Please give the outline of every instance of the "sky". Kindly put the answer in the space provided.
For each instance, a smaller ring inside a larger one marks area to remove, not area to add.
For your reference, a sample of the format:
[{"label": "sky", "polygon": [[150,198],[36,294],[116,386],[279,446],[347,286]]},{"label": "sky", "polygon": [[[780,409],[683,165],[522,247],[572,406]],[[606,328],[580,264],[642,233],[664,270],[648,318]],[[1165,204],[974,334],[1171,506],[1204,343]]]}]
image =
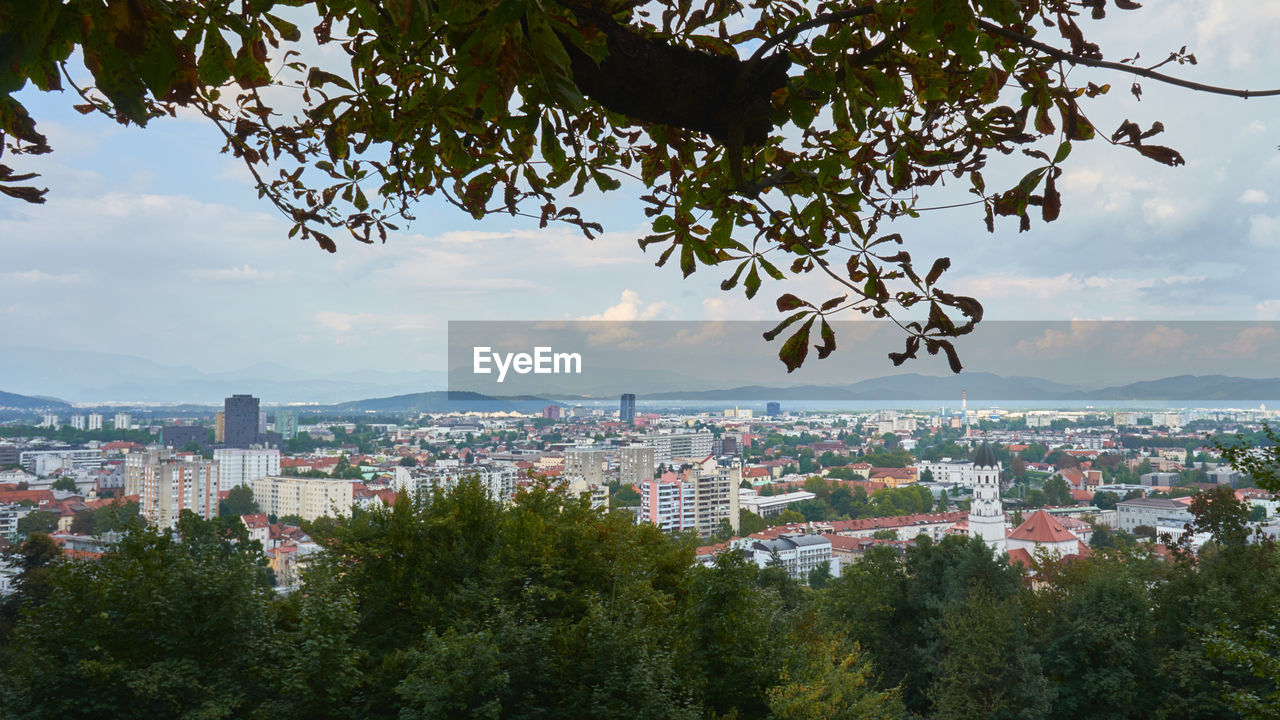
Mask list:
[{"label": "sky", "polygon": [[[635,242],[647,229],[640,205],[624,190],[578,204],[608,232],[591,242],[572,230],[495,217],[479,222],[447,207],[419,205],[416,222],[377,246],[344,241],[332,256],[309,242],[287,239],[288,224],[256,196],[244,170],[224,154],[214,130],[196,118],[165,119],[140,130],[74,112],[70,96],[24,92],[21,96],[56,149],[52,155],[20,159],[17,169],[41,172],[50,200],[40,207],[0,198],[0,352],[88,350],[123,354],[215,372],[267,362],[315,373],[446,370],[446,324],[452,320],[773,320],[773,299],[783,291],[826,297],[814,278],[788,288],[767,285],[754,301],[719,291],[720,271],[700,271],[684,281],[675,267],[657,268]],[[914,257],[951,256],[949,290],[977,296],[993,320],[1277,320],[1280,312],[1280,98],[1243,100],[1205,95],[1144,80],[1141,102],[1128,93],[1129,76],[1077,69],[1074,76],[1113,84],[1113,92],[1085,107],[1105,135],[1127,118],[1146,126],[1159,119],[1167,129],[1156,141],[1180,149],[1188,164],[1172,169],[1098,141],[1077,147],[1060,182],[1064,208],[1061,220],[1018,234],[1015,220],[988,234],[975,207],[930,213],[901,227]],[[1280,87],[1280,4],[1272,0],[1168,0],[1085,25],[1110,60],[1140,54],[1152,62],[1184,44],[1199,58],[1198,66],[1165,66],[1170,72],[1196,81],[1252,89]],[[995,158],[987,186],[1025,173],[1024,157]],[[936,204],[970,199],[959,189],[936,194]],[[837,366],[858,360],[852,347],[825,361]]]}]

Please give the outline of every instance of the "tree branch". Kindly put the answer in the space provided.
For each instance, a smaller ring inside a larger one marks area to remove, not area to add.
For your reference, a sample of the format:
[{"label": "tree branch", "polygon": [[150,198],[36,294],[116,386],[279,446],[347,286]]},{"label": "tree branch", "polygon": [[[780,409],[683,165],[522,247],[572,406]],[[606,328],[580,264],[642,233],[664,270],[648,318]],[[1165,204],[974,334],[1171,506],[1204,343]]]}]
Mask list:
[{"label": "tree branch", "polygon": [[766,40],[761,46],[756,49],[747,61],[748,64],[753,64],[760,60],[768,51],[779,44],[795,37],[804,31],[855,17],[872,14],[875,10],[874,6],[865,6],[817,16],[810,20],[796,25]]},{"label": "tree branch", "polygon": [[977,24],[990,33],[1040,51],[1052,57],[1069,63],[1120,71],[1165,83],[1197,91],[1243,98],[1270,96],[1280,96],[1280,89],[1253,91],[1221,87],[1190,81],[1156,72],[1150,69],[1104,60],[1082,57],[1035,40],[1030,37],[979,18]]}]

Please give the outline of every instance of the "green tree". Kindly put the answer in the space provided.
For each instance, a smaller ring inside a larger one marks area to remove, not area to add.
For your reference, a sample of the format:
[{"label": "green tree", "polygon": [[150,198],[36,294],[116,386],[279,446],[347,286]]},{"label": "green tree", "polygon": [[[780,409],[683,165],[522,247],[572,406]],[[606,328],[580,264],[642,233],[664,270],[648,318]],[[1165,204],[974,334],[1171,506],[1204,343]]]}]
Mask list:
[{"label": "green tree", "polygon": [[39,510],[28,513],[18,520],[17,530],[20,535],[29,535],[33,533],[52,533],[58,529],[58,516],[48,511]]},{"label": "green tree", "polygon": [[624,484],[619,486],[611,497],[611,506],[616,507],[636,507],[641,505],[641,497],[634,487],[628,484]]},{"label": "green tree", "polygon": [[404,467],[416,467],[418,463],[416,457],[410,455],[406,455],[400,459],[399,466]]},{"label": "green tree", "polygon": [[835,638],[806,643],[810,649],[803,668],[796,675],[806,679],[802,681],[793,680],[792,668],[784,669],[780,683],[768,691],[769,716],[778,720],[896,720],[902,716],[901,701],[897,689],[881,691],[873,689],[874,670],[857,645],[845,647]]},{"label": "green tree", "polygon": [[1074,504],[1072,498],[1070,488],[1065,479],[1060,476],[1054,476],[1045,481],[1042,487],[1045,497],[1045,501],[1048,505],[1055,506],[1064,506]]},{"label": "green tree", "polygon": [[772,525],[787,525],[807,522],[805,516],[796,510],[788,507],[773,518]]},{"label": "green tree", "polygon": [[68,476],[61,476],[54,481],[51,486],[52,490],[71,492],[77,492],[78,489],[74,477]]},{"label": "green tree", "polygon": [[740,510],[740,519],[739,532],[743,537],[765,530],[768,526],[765,520],[756,514],[746,510]]},{"label": "green tree", "polygon": [[[909,307],[928,306],[928,323],[911,326],[899,363],[923,350],[945,353],[957,373],[961,366],[949,339],[970,332],[983,315],[979,302],[941,289],[948,257],[917,268],[887,220],[917,214],[916,199],[949,174],[969,179],[989,231],[998,217],[1054,221],[1062,208],[1056,183],[1074,147],[1099,136],[1083,110],[1110,89],[1058,72],[1064,62],[1173,81],[1158,71],[1105,60],[1075,20],[1080,6],[1068,0],[1029,0],[1019,3],[858,3],[676,6],[658,22],[627,1],[508,3],[495,0],[424,5],[346,0],[262,0],[244,7],[191,0],[139,0],[122,5],[78,0],[69,4],[10,2],[0,9],[1,46],[15,48],[0,77],[0,130],[28,154],[52,149],[15,93],[30,83],[42,91],[61,90],[81,58],[93,82],[79,91],[81,109],[139,125],[181,109],[206,118],[255,179],[258,193],[291,223],[290,233],[335,252],[334,231],[367,243],[384,240],[415,199],[430,194],[476,219],[497,211],[568,223],[592,237],[603,228],[564,201],[590,185],[602,192],[619,190],[622,177],[636,177],[654,231],[641,243],[677,260],[683,275],[714,264],[732,272],[722,287],[757,295],[764,277],[783,280],[823,267],[846,295],[805,300],[783,292],[776,304],[792,337],[779,353],[790,370],[803,363],[813,338],[822,358],[836,347],[827,315],[852,309],[882,317]],[[1162,127],[1125,122],[1110,136],[1113,143],[1170,166],[1184,163],[1180,153],[1149,141]],[[988,188],[982,174],[993,147],[1019,161],[1008,189]],[[19,169],[0,173],[6,194],[38,204],[45,196]],[[304,7],[318,20],[306,39],[321,52],[299,56],[303,33],[277,7]],[[832,263],[809,247],[816,238],[856,254],[857,263]],[[298,88],[287,111],[275,105],[270,86]],[[1211,89],[1247,98],[1274,93]],[[1187,64],[1195,58],[1179,50],[1169,60]],[[1104,3],[1089,3],[1095,18],[1106,14]],[[1021,92],[991,92],[1008,84]]]},{"label": "green tree", "polygon": [[238,517],[242,515],[261,513],[260,507],[254,499],[252,489],[246,483],[232,488],[228,492],[227,497],[219,502],[219,517]]},{"label": "green tree", "polygon": [[1231,486],[1220,486],[1215,489],[1193,495],[1189,509],[1195,519],[1190,528],[1196,532],[1209,532],[1215,542],[1231,546],[1243,546],[1249,539],[1249,507],[1244,501],[1237,499]]},{"label": "green tree", "polygon": [[[194,716],[227,717],[249,715],[268,695],[260,680],[273,627],[268,610],[272,592],[266,581],[265,561],[241,530],[202,521],[185,511],[178,524],[179,537],[144,529],[126,535],[114,551],[93,562],[52,563],[47,581],[51,592],[42,605],[21,615],[5,653],[5,696],[9,711],[24,718],[95,717],[133,718]],[[41,669],[55,664],[62,669],[53,675]]]}]

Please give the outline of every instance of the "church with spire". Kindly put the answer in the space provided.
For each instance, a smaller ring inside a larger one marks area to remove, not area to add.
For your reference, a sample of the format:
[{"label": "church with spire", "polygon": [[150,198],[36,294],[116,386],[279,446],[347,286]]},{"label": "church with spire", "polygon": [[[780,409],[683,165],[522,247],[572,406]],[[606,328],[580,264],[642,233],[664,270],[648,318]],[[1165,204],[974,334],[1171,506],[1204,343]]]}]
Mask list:
[{"label": "church with spire", "polygon": [[1001,470],[993,449],[985,440],[977,451],[973,460],[975,475],[975,479],[968,521],[969,536],[982,539],[998,556],[1006,552],[1006,527],[1000,494],[1001,484]]}]

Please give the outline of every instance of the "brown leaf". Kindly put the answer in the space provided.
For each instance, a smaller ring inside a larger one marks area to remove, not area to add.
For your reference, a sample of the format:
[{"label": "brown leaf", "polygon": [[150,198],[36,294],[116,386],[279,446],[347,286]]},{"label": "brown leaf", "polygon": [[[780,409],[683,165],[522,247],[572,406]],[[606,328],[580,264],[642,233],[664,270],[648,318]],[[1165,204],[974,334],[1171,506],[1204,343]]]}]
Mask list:
[{"label": "brown leaf", "polygon": [[1185,164],[1185,160],[1179,152],[1171,148],[1163,146],[1157,146],[1144,145],[1135,147],[1141,154],[1158,162],[1174,167]]}]

